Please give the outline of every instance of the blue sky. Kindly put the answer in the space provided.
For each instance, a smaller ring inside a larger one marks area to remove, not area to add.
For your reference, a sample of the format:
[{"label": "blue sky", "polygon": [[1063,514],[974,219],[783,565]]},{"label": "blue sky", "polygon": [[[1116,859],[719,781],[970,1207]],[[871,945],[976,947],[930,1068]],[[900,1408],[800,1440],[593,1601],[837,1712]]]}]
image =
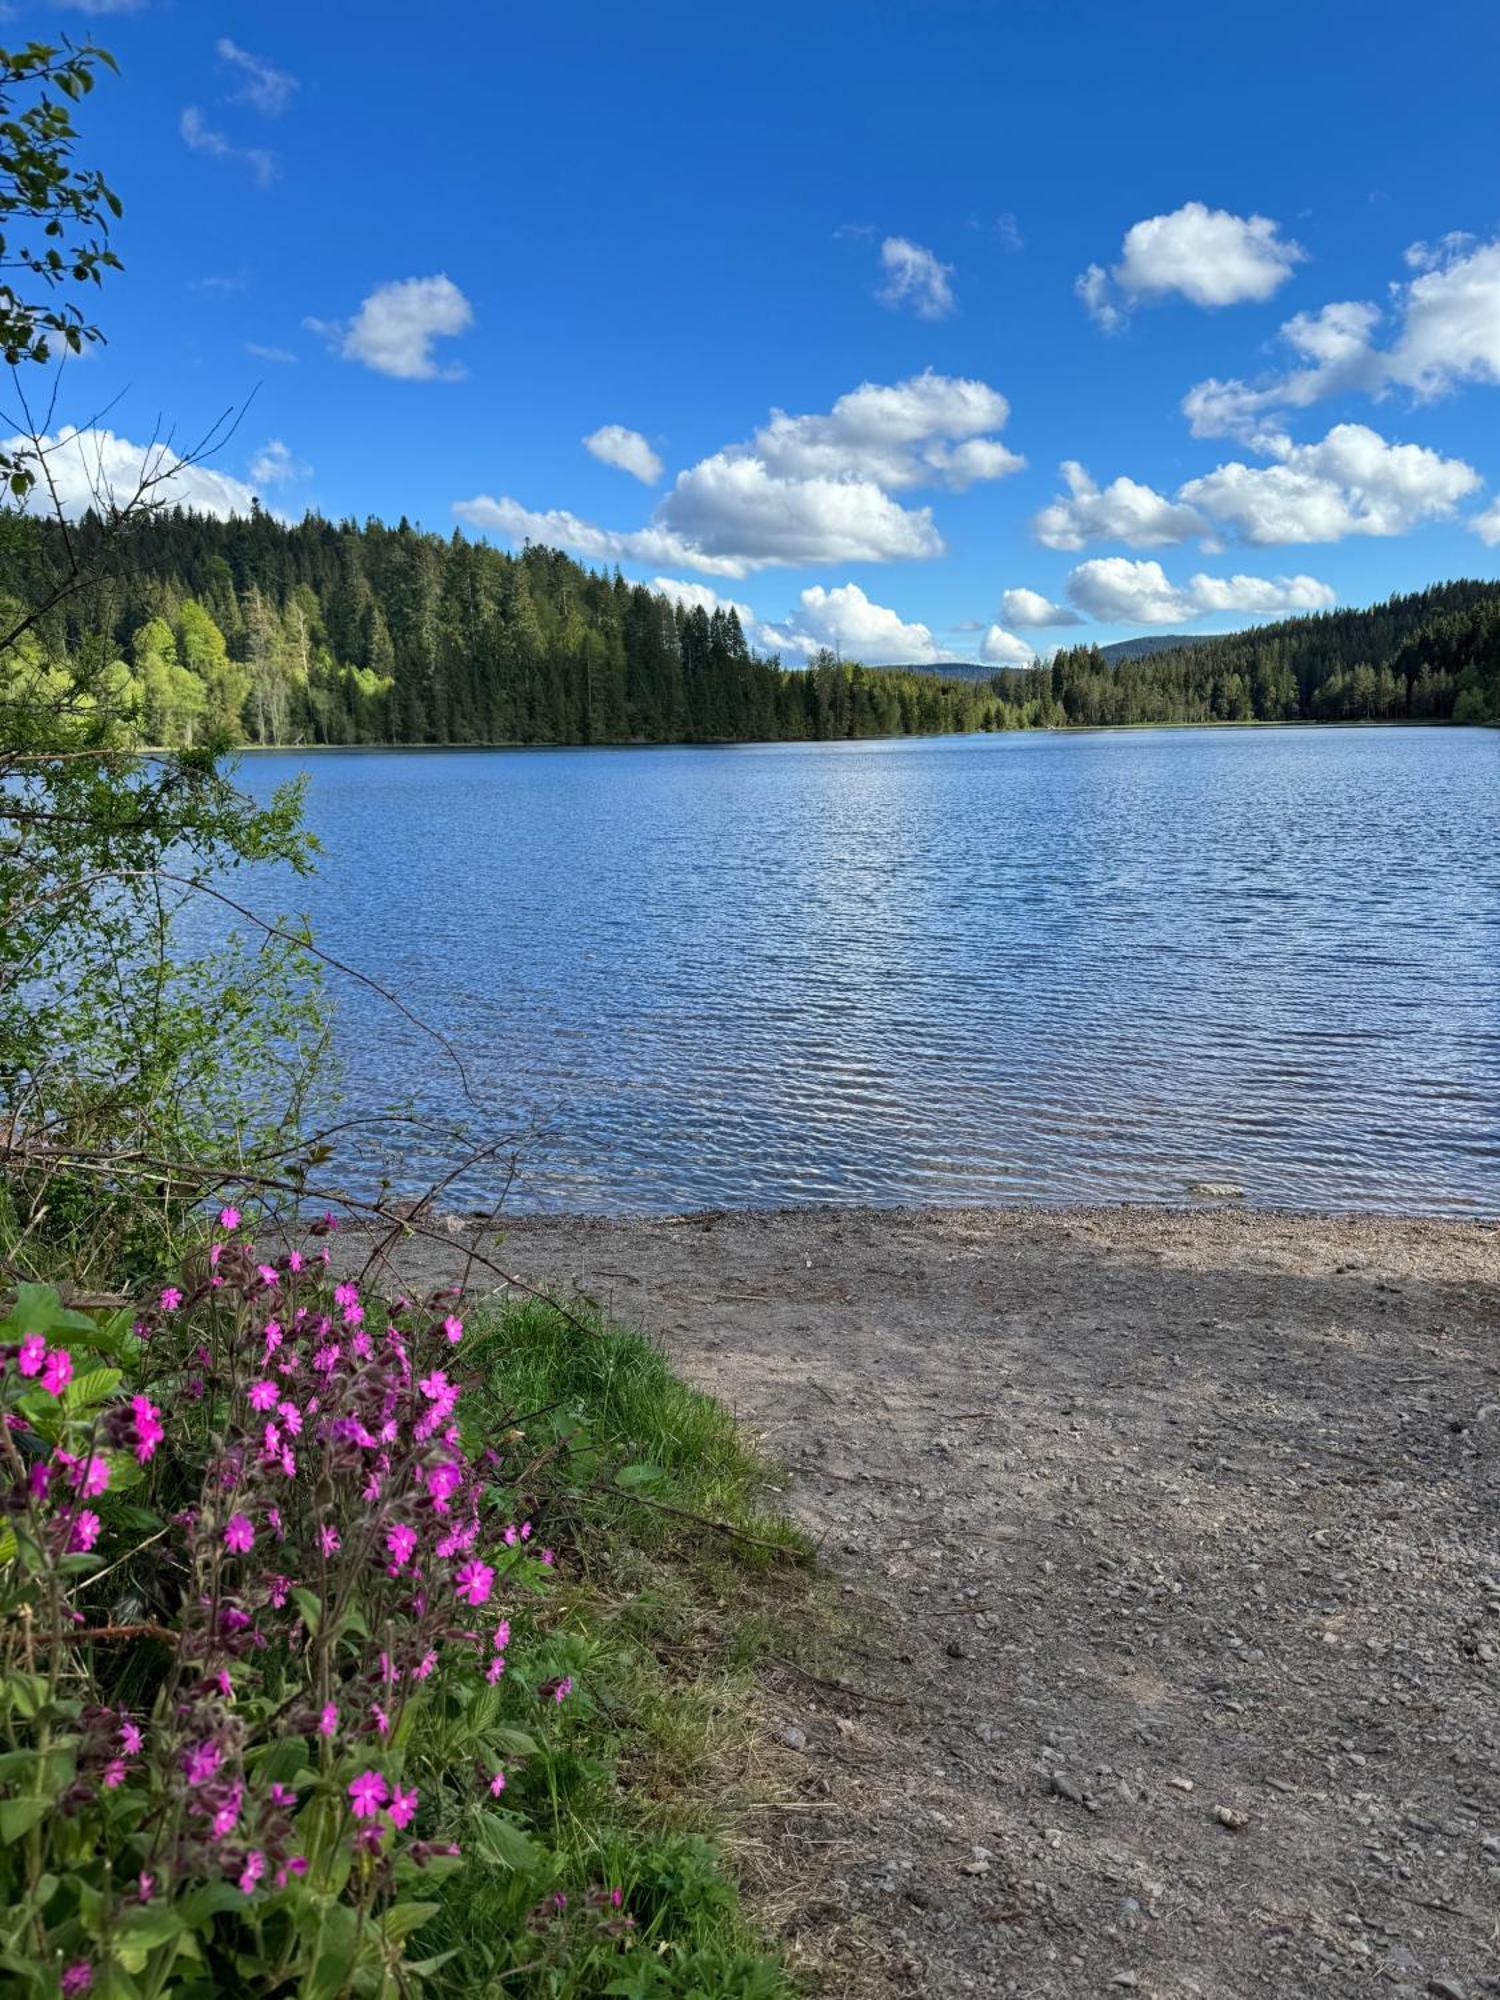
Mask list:
[{"label": "blue sky", "polygon": [[109,347],[67,370],[58,417],[82,426],[104,407],[121,473],[161,418],[184,441],[255,391],[236,437],[184,495],[226,509],[256,490],[270,506],[564,542],[584,557],[748,607],[757,638],[794,661],[825,640],[864,658],[985,657],[1003,664],[1075,639],[1213,628],[1500,569],[1500,170],[1493,132],[1500,18],[1488,4],[1110,5],[1057,0],[602,6],[212,4],[207,0],[61,0],[9,8],[8,37],[93,34],[122,65],[82,111],[83,156],[104,166],[127,205],[117,244],[127,267],[98,300]]}]

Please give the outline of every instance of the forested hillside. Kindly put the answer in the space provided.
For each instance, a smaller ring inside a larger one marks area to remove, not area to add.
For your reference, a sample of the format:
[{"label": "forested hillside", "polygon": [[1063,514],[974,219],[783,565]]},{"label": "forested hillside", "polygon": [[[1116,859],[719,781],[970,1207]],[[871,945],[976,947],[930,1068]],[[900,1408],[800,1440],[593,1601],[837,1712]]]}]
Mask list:
[{"label": "forested hillside", "polygon": [[265,513],[227,521],[170,511],[107,537],[91,519],[73,531],[71,557],[59,531],[9,515],[0,520],[0,595],[36,603],[65,560],[99,568],[99,578],[35,627],[9,668],[44,675],[52,662],[90,660],[141,742],[526,743],[794,739],[1138,722],[1313,719],[1500,720],[1500,585],[1457,582],[1361,611],[1339,611],[1115,661],[1096,648],[1070,648],[1040,670],[1012,669],[970,680],[821,659],[793,670],[753,656],[734,611],[693,608],[539,546],[513,556],[485,544],[376,523],[280,522]]},{"label": "forested hillside", "polygon": [[[1175,721],[1248,720],[1424,720],[1500,723],[1500,583],[1457,581],[1361,610],[1342,610],[1289,620],[1111,663],[1095,648],[1076,648],[1056,655],[1050,669],[1050,700],[1072,723],[1097,725]],[[1034,677],[1007,673],[998,678],[1006,693]]]},{"label": "forested hillside", "polygon": [[[141,741],[177,746],[215,739],[254,743],[551,743],[794,739],[973,730],[1007,725],[994,688],[822,660],[795,672],[753,657],[734,611],[688,608],[621,577],[591,573],[560,552],[534,546],[515,556],[484,544],[375,523],[335,525],[312,516],[290,527],[262,512],[233,521],[170,511],[108,538],[92,520],[73,532],[73,556],[105,574],[34,629],[32,660],[94,654],[115,662],[110,698],[136,711]],[[0,594],[35,603],[66,556],[59,533],[8,516],[0,543]]]}]

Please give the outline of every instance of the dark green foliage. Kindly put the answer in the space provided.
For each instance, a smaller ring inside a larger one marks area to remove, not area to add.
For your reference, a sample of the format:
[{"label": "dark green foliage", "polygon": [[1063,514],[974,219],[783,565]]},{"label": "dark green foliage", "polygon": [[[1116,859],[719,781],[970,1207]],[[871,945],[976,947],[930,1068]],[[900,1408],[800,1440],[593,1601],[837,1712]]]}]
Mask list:
[{"label": "dark green foliage", "polygon": [[[1135,723],[1314,720],[1500,722],[1500,584],[1459,580],[1362,610],[1345,610],[1276,623],[1236,634],[1199,638],[1170,650],[1112,661],[1100,649],[1079,647],[1057,654],[1051,666],[1051,694],[1069,723],[1095,726]],[[1033,675],[1011,671],[996,679],[1013,700],[1033,684]]]},{"label": "dark green foliage", "polygon": [[[190,744],[208,734],[256,743],[542,743],[818,739],[1010,726],[988,680],[972,686],[897,669],[863,669],[823,655],[808,670],[788,671],[752,655],[735,611],[684,607],[621,577],[592,573],[557,551],[531,546],[520,554],[378,523],[336,525],[312,516],[291,528],[262,513],[227,522],[176,511],[106,528],[88,519],[73,534],[74,555],[92,582],[38,622],[38,637],[49,658],[71,660],[90,652],[128,664],[118,703],[139,741]],[[45,602],[47,579],[63,563],[60,530],[16,525],[0,541],[0,594],[26,603]]]},{"label": "dark green foliage", "polygon": [[[413,528],[308,519],[289,527],[263,513],[225,522],[181,512],[150,515],[110,530],[85,520],[73,541],[89,584],[43,618],[36,634],[49,659],[121,661],[120,706],[138,741],[190,744],[208,737],[257,743],[613,743],[639,741],[815,740],[992,729],[1172,722],[1500,719],[1500,584],[1457,581],[1365,610],[1323,614],[1151,651],[1072,647],[1041,670],[1010,669],[960,680],[932,671],[850,665],[826,654],[792,671],[752,655],[734,610],[692,609],[537,545],[515,554]],[[0,541],[0,595],[35,604],[62,560],[60,530],[13,522]]]}]

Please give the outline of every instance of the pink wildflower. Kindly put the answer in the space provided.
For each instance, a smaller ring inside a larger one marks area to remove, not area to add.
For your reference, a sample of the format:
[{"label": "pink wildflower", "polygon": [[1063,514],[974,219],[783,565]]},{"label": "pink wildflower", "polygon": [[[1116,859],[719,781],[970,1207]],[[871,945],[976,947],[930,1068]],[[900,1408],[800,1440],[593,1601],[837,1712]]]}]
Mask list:
[{"label": "pink wildflower", "polygon": [[161,1310],[168,1312],[174,1311],[180,1307],[183,1301],[183,1294],[181,1290],[173,1285],[163,1288],[160,1294],[159,1303]]},{"label": "pink wildflower", "polygon": [[492,1661],[486,1672],[485,1679],[492,1685],[496,1684],[503,1675],[506,1669],[506,1663],[503,1657],[497,1655]]},{"label": "pink wildflower", "polygon": [[339,1550],[341,1543],[337,1528],[325,1523],[320,1529],[319,1536],[322,1553],[326,1557],[331,1556]]},{"label": "pink wildflower", "polygon": [[564,1676],[557,1681],[553,1689],[553,1699],[559,1705],[572,1693],[574,1684],[571,1676]]},{"label": "pink wildflower", "polygon": [[188,1783],[195,1788],[210,1781],[219,1767],[221,1756],[218,1746],[210,1740],[194,1746],[183,1759],[183,1767]]},{"label": "pink wildflower", "polygon": [[313,1356],[312,1365],[316,1372],[326,1375],[331,1375],[339,1360],[341,1351],[339,1344],[334,1341],[320,1347]]},{"label": "pink wildflower", "polygon": [[255,1532],[253,1524],[247,1516],[236,1512],[228,1521],[223,1532],[223,1540],[227,1549],[236,1554],[247,1554],[253,1546]]},{"label": "pink wildflower", "polygon": [[25,1377],[34,1377],[40,1373],[47,1356],[47,1345],[43,1335],[36,1333],[25,1335],[20,1344],[17,1360],[18,1371]]},{"label": "pink wildflower", "polygon": [[326,1738],[331,1738],[337,1730],[339,1711],[335,1704],[329,1703],[322,1709],[319,1721],[319,1733]]},{"label": "pink wildflower", "polygon": [[463,1321],[456,1316],[449,1314],[442,1323],[442,1329],[450,1343],[456,1345],[461,1340],[463,1332]]},{"label": "pink wildflower", "polygon": [[241,1220],[240,1211],[231,1205],[227,1205],[221,1209],[218,1219],[220,1226],[227,1231],[232,1231],[238,1228]]},{"label": "pink wildflower", "polygon": [[97,1497],[108,1489],[111,1477],[110,1468],[106,1460],[95,1454],[77,1464],[72,1475],[73,1486],[81,1488],[84,1498]]},{"label": "pink wildflower", "polygon": [[355,1283],[348,1281],[343,1281],[336,1286],[334,1290],[335,1303],[342,1307],[358,1303],[358,1289]]},{"label": "pink wildflower", "polygon": [[125,1780],[127,1773],[127,1767],[123,1758],[117,1756],[109,1760],[104,1769],[102,1776],[103,1785],[108,1789],[118,1788]]},{"label": "pink wildflower", "polygon": [[367,1770],[350,1782],[346,1788],[351,1800],[351,1810],[355,1818],[370,1818],[387,1802],[388,1790],[384,1777],[372,1770]]},{"label": "pink wildflower", "polygon": [[60,1396],[73,1377],[73,1365],[71,1355],[67,1349],[48,1349],[41,1379],[42,1387],[54,1397]]},{"label": "pink wildflower", "polygon": [[60,1983],[62,1995],[73,1996],[89,1991],[93,1984],[93,1969],[87,1961],[78,1961],[67,1967],[62,1973]]},{"label": "pink wildflower", "polygon": [[449,1393],[450,1387],[444,1370],[435,1369],[426,1377],[419,1380],[418,1387],[422,1395],[429,1400],[436,1402],[441,1400]]},{"label": "pink wildflower", "polygon": [[504,1651],[510,1642],[511,1630],[508,1619],[501,1619],[492,1637],[492,1644],[495,1651]]},{"label": "pink wildflower", "polygon": [[543,1566],[551,1567],[555,1566],[556,1558],[555,1551],[549,1547],[544,1547],[540,1552],[540,1561]]},{"label": "pink wildflower", "polygon": [[137,1894],[138,1900],[143,1904],[148,1903],[152,1900],[155,1890],[155,1877],[149,1873],[143,1871],[138,1875]]},{"label": "pink wildflower", "polygon": [[287,1432],[294,1437],[300,1435],[303,1429],[303,1419],[301,1410],[296,1404],[288,1400],[282,1400],[277,1406],[277,1411]]},{"label": "pink wildflower", "polygon": [[499,1797],[506,1788],[507,1781],[504,1772],[496,1769],[489,1782],[489,1790],[492,1797]]},{"label": "pink wildflower", "polygon": [[90,1510],[82,1508],[72,1520],[68,1546],[69,1553],[86,1552],[92,1549],[101,1531],[100,1518]]},{"label": "pink wildflower", "polygon": [[280,1281],[278,1272],[270,1265],[262,1263],[257,1266],[257,1273],[263,1284],[269,1288],[278,1286]]},{"label": "pink wildflower", "polygon": [[261,1379],[252,1384],[248,1392],[248,1399],[253,1409],[262,1413],[274,1407],[279,1399],[280,1391],[277,1384],[268,1379]]},{"label": "pink wildflower", "polygon": [[134,1722],[127,1719],[122,1721],[120,1732],[121,1747],[128,1755],[139,1755],[143,1747],[143,1738],[141,1730]]},{"label": "pink wildflower", "polygon": [[472,1560],[459,1567],[455,1580],[457,1593],[460,1598],[475,1606],[484,1604],[490,1597],[495,1573],[491,1567],[479,1560]]},{"label": "pink wildflower", "polygon": [[165,1434],[160,1419],[160,1410],[143,1395],[132,1397],[133,1426],[136,1440],[135,1455],[138,1461],[143,1464],[150,1460]]},{"label": "pink wildflower", "polygon": [[285,1887],[289,1878],[304,1876],[308,1870],[307,1857],[295,1856],[276,1871],[275,1881],[278,1889]]},{"label": "pink wildflower", "polygon": [[389,1716],[385,1709],[378,1704],[371,1704],[371,1714],[377,1733],[384,1737],[390,1734],[391,1726]]},{"label": "pink wildflower", "polygon": [[293,1273],[298,1273],[302,1270],[304,1261],[300,1252],[293,1249],[288,1255],[287,1262],[289,1270]]},{"label": "pink wildflower", "polygon": [[390,1528],[386,1536],[386,1549],[392,1559],[393,1572],[398,1572],[410,1560],[418,1545],[418,1538],[414,1529],[407,1524],[397,1523]]},{"label": "pink wildflower", "polygon": [[280,1782],[273,1782],[269,1789],[269,1795],[273,1804],[279,1808],[286,1810],[296,1809],[297,1795],[293,1789]]},{"label": "pink wildflower", "polygon": [[264,1854],[258,1850],[251,1850],[247,1855],[238,1882],[239,1889],[247,1896],[251,1894],[264,1872],[266,1864]]},{"label": "pink wildflower", "polygon": [[446,1512],[450,1498],[463,1484],[463,1475],[458,1465],[445,1461],[431,1468],[426,1475],[426,1483],[430,1497],[437,1512]]},{"label": "pink wildflower", "polygon": [[435,1651],[430,1649],[424,1655],[420,1662],[410,1670],[410,1676],[413,1680],[422,1681],[429,1677],[436,1668],[438,1655]]},{"label": "pink wildflower", "polygon": [[403,1792],[399,1785],[393,1791],[388,1811],[390,1819],[396,1828],[404,1830],[415,1815],[418,1802],[418,1790],[415,1786],[410,1791]]}]

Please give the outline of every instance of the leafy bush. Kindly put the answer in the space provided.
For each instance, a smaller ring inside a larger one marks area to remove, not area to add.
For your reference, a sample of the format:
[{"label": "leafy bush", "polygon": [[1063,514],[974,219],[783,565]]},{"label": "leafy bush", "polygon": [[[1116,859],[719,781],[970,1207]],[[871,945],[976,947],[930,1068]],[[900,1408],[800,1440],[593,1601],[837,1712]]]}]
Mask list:
[{"label": "leafy bush", "polygon": [[[503,1975],[507,1990],[560,1995],[781,1995],[783,1976],[744,1941],[732,1891],[706,1842],[665,1829],[634,1837],[609,1810],[617,1779],[607,1749],[618,1726],[590,1697],[600,1642],[556,1619],[558,1560],[517,1504],[521,1493],[555,1522],[576,1521],[584,1470],[614,1494],[618,1417],[638,1431],[659,1358],[633,1337],[569,1332],[588,1362],[562,1361],[564,1318],[533,1308],[514,1316],[514,1384],[574,1375],[587,1389],[562,1431],[554,1408],[535,1437],[500,1417],[505,1323],[477,1335],[448,1292],[389,1305],[330,1275],[326,1220],[306,1250],[259,1257],[229,1207],[209,1239],[142,1309],[105,1316],[66,1309],[51,1289],[24,1284],[0,1329],[0,1988],[34,1995],[396,1995],[426,1984],[456,1994]],[[709,1402],[675,1384],[668,1423],[714,1411],[720,1448],[709,1478],[728,1479],[732,1426]]]},{"label": "leafy bush", "polygon": [[[260,1261],[227,1208],[212,1242],[137,1320],[70,1313],[41,1287],[25,1286],[1,1330],[6,1463],[0,1783],[0,1967],[19,1991],[124,1994],[397,1992],[436,1967],[407,1948],[434,1909],[429,1886],[468,1844],[501,1867],[525,1856],[526,1834],[505,1803],[507,1770],[537,1750],[521,1715],[545,1728],[573,1689],[525,1639],[554,1560],[524,1523],[506,1521],[496,1452],[464,1436],[457,1379],[464,1329],[449,1297],[387,1311],[328,1278],[322,1252]],[[434,1760],[444,1738],[462,1740],[462,1758]]]}]

